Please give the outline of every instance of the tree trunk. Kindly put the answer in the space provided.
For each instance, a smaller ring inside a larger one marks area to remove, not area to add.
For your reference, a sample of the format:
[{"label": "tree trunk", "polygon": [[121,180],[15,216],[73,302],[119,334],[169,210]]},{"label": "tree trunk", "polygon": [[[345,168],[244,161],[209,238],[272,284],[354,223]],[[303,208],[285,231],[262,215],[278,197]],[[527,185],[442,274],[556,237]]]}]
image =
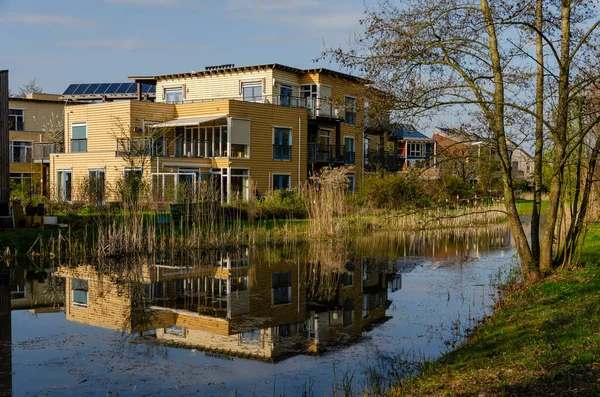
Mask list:
[{"label": "tree trunk", "polygon": [[501,162],[501,168],[504,196],[504,201],[513,237],[522,265],[528,273],[535,272],[536,264],[533,258],[516,206],[513,188],[510,157],[508,151],[504,121],[504,84],[502,67],[493,17],[487,0],[480,0],[483,14],[488,29],[490,56],[494,81],[494,102],[493,113],[488,116],[496,138],[496,146]]},{"label": "tree trunk", "polygon": [[533,259],[539,267],[540,253],[540,222],[541,212],[543,153],[544,113],[544,64],[543,39],[540,33],[543,29],[543,0],[536,0],[536,27],[538,31],[536,35],[536,57],[538,66],[537,71],[536,96],[536,119],[535,142],[534,167],[533,185],[534,189],[534,198],[531,222],[531,247]]},{"label": "tree trunk", "polygon": [[558,102],[556,112],[556,126],[553,136],[554,147],[553,152],[553,170],[548,207],[540,249],[540,269],[544,272],[550,272],[555,265],[554,250],[554,241],[557,218],[562,194],[568,125],[569,94],[570,60],[570,45],[571,37],[570,32],[571,0],[561,0],[561,48],[558,87]]}]

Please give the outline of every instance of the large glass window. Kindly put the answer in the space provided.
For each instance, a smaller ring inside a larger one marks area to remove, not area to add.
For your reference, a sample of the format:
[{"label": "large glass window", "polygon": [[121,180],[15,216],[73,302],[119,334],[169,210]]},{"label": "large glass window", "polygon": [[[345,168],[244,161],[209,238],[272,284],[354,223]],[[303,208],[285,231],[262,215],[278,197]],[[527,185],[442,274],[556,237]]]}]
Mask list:
[{"label": "large glass window", "polygon": [[262,89],[262,84],[256,83],[246,83],[242,85],[242,96],[244,101],[255,102],[263,102]]},{"label": "large glass window", "polygon": [[273,147],[273,159],[282,160],[291,160],[291,144],[292,140],[291,133],[291,129],[287,128],[274,128]]},{"label": "large glass window", "polygon": [[72,201],[72,170],[57,170],[57,199],[69,202]]},{"label": "large glass window", "polygon": [[31,162],[32,158],[33,143],[25,141],[9,141],[9,162]]},{"label": "large glass window", "polygon": [[280,272],[272,274],[272,304],[275,305],[290,303],[291,301],[291,272]]},{"label": "large glass window", "polygon": [[231,175],[230,173],[231,183],[231,200],[242,200],[247,201],[249,198],[249,170],[245,169],[231,169]]},{"label": "large glass window", "polygon": [[9,109],[9,130],[14,131],[24,131],[24,110],[20,109]]},{"label": "large glass window", "polygon": [[87,306],[88,304],[88,281],[81,279],[72,279],[72,300],[73,304]]},{"label": "large glass window", "polygon": [[71,152],[74,153],[83,152],[87,152],[87,123],[73,123],[71,127]]},{"label": "large glass window", "polygon": [[184,103],[183,102],[183,87],[180,87],[176,88],[169,88],[165,89],[165,103],[174,104]]},{"label": "large glass window", "polygon": [[356,98],[352,97],[345,97],[345,123],[351,125],[355,125],[356,123]]},{"label": "large glass window", "polygon": [[287,175],[273,174],[272,181],[272,190],[286,189],[290,189],[291,185],[291,176]]},{"label": "large glass window", "polygon": [[97,204],[101,204],[104,202],[105,194],[105,169],[89,169],[89,194],[91,195],[90,199]]},{"label": "large glass window", "polygon": [[355,162],[355,139],[351,137],[345,137],[344,140],[344,163],[347,164],[354,164]]}]

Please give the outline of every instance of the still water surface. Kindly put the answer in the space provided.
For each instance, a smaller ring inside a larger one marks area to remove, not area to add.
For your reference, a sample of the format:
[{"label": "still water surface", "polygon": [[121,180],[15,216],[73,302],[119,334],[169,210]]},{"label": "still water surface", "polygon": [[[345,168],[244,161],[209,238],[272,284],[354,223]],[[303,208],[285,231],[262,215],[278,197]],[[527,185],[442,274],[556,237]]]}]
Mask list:
[{"label": "still water surface", "polygon": [[[407,236],[374,235],[344,244],[315,244],[273,248],[245,248],[236,250],[193,253],[177,258],[160,257],[120,263],[102,263],[94,265],[63,265],[43,271],[12,270],[10,277],[13,310],[10,316],[12,333],[0,332],[3,339],[1,388],[16,396],[143,395],[275,395],[280,396],[331,395],[351,386],[358,396],[367,387],[385,387],[402,366],[398,363],[438,357],[461,341],[465,332],[492,309],[496,285],[516,264],[509,229],[500,227],[457,233],[441,232]],[[62,302],[65,310],[54,312],[47,307]],[[2,319],[5,331],[8,317]]]}]

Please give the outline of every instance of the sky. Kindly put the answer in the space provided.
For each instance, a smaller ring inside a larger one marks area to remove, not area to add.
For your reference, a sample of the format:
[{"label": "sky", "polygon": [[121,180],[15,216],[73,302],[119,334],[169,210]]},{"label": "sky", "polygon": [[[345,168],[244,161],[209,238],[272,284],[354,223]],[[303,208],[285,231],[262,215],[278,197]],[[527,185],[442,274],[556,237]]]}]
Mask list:
[{"label": "sky", "polygon": [[0,32],[3,54],[0,58],[0,69],[9,69],[10,89],[15,94],[21,86],[33,79],[48,93],[62,93],[70,83],[125,82],[128,76],[176,73],[202,69],[206,66],[232,63],[238,66],[271,63],[278,63],[299,68],[322,67],[340,70],[337,65],[322,61],[314,62],[325,46],[347,46],[352,37],[361,30],[360,21],[367,3],[373,0],[122,0],[0,0]]}]

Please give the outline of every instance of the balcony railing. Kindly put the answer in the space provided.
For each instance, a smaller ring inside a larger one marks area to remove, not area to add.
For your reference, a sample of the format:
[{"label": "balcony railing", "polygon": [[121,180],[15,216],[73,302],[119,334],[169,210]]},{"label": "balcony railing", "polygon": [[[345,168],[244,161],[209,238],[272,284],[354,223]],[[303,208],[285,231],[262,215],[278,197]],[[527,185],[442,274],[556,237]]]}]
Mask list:
[{"label": "balcony railing", "polygon": [[343,164],[354,164],[355,160],[355,152],[347,150],[344,145],[334,145],[328,144],[308,143],[308,151],[307,155],[309,163],[320,163]]},{"label": "balcony railing", "polygon": [[276,160],[291,160],[292,149],[292,145],[273,145],[273,159]]},{"label": "balcony railing", "polygon": [[365,168],[368,170],[375,170],[380,168],[384,168],[390,171],[397,171],[401,170],[404,166],[406,160],[405,156],[399,154],[391,153],[387,151],[380,151],[371,149],[367,152],[365,160]]},{"label": "balcony railing", "polygon": [[117,139],[116,152],[116,157],[125,157],[132,156],[136,157],[140,156],[167,157],[168,140],[165,138],[129,139],[125,138]]},{"label": "balcony railing", "polygon": [[49,161],[50,157],[50,154],[57,153],[64,153],[64,145],[57,143],[33,143],[33,160],[36,162]]},{"label": "balcony railing", "polygon": [[324,118],[338,120],[345,120],[345,105],[338,103],[327,98],[309,97],[309,98],[284,95],[266,95],[264,96],[242,97],[227,97],[200,99],[184,100],[178,103],[186,104],[191,103],[200,103],[230,100],[253,102],[295,108],[304,108],[308,110],[310,118]]}]

